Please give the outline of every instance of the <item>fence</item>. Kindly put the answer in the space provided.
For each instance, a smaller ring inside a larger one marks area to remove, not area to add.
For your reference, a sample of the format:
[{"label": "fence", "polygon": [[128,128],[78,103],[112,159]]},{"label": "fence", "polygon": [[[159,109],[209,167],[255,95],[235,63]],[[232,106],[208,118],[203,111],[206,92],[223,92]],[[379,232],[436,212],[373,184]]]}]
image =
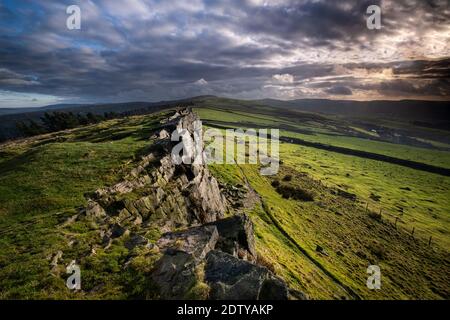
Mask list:
[{"label": "fence", "polygon": [[369,206],[369,202],[367,200],[365,208],[365,213],[371,217],[378,220],[387,222],[389,224],[397,230],[403,230],[413,239],[419,240],[421,237],[417,235],[419,234],[426,235],[422,238],[428,246],[431,246],[433,240],[433,236],[429,234],[429,231],[422,230],[412,225],[410,229],[405,227],[403,228],[397,223],[402,220],[397,216],[392,216],[389,212],[383,211],[383,208],[377,208],[379,212],[371,211]]}]

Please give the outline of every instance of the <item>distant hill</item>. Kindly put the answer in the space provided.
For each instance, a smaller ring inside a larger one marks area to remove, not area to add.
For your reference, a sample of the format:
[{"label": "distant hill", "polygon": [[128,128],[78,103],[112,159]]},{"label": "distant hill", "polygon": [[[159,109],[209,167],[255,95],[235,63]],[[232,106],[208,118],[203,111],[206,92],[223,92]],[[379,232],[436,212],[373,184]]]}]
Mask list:
[{"label": "distant hill", "polygon": [[369,117],[392,118],[406,120],[431,121],[440,121],[449,119],[450,113],[450,102],[412,100],[390,101],[386,100],[372,101],[357,101],[337,100],[315,99],[304,99],[285,101],[270,99],[263,100],[258,100],[259,103],[272,106],[299,110],[304,111],[338,115],[356,117]]},{"label": "distant hill", "polygon": [[347,117],[371,117],[402,120],[416,123],[421,126],[430,127],[436,127],[448,130],[450,126],[450,106],[449,102],[409,100],[395,101],[357,101],[314,99],[302,99],[285,101],[273,99],[249,100],[232,99],[207,95],[184,99],[154,102],[137,102],[94,104],[63,104],[53,105],[37,108],[0,108],[0,141],[17,137],[18,133],[15,124],[20,121],[33,120],[38,121],[47,111],[61,111],[66,112],[103,114],[107,112],[114,112],[118,113],[133,112],[138,110],[152,112],[165,108],[190,101],[199,106],[210,106],[243,109],[250,112],[253,105],[266,110],[270,113],[277,112],[276,109],[282,108],[290,112],[296,112],[300,111],[336,115]]},{"label": "distant hill", "polygon": [[0,115],[15,114],[28,113],[42,111],[50,111],[77,107],[84,106],[83,104],[56,104],[54,105],[50,105],[41,107],[37,107],[15,108],[0,108]]}]

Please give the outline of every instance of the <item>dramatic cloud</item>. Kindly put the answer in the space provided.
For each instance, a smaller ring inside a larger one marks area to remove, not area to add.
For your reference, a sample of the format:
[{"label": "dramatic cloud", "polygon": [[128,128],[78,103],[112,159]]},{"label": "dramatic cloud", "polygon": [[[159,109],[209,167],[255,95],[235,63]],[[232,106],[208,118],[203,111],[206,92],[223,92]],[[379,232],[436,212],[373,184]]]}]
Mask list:
[{"label": "dramatic cloud", "polygon": [[[125,0],[121,1],[99,0],[44,1],[6,0],[0,3],[0,107],[37,105],[41,101],[87,102],[172,99],[205,94],[212,94],[242,98],[275,98],[398,99],[408,98],[449,100],[450,38],[450,8],[447,0],[352,1],[284,0],[208,0],[175,1]],[[366,26],[366,9],[371,3],[382,7],[382,30],[369,30]],[[67,30],[66,25],[66,7],[76,3],[81,9],[81,30]]]}]

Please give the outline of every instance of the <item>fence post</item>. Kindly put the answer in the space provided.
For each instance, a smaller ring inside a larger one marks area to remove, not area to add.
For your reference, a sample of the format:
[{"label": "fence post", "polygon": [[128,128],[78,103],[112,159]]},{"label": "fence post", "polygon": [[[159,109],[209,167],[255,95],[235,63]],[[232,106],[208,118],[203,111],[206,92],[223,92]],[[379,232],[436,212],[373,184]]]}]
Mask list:
[{"label": "fence post", "polygon": [[414,236],[415,228],[416,227],[413,227],[411,235],[413,237]]},{"label": "fence post", "polygon": [[432,237],[433,236],[430,236],[428,244],[430,246],[431,245]]},{"label": "fence post", "polygon": [[368,207],[368,201],[366,204],[365,212],[367,213]]}]

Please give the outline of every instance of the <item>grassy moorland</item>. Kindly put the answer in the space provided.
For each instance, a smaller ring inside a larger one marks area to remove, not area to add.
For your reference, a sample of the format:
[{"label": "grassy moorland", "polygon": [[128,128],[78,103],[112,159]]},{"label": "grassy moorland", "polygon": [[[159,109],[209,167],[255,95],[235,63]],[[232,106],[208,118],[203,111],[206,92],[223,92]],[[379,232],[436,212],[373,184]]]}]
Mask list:
[{"label": "grassy moorland", "polygon": [[[293,287],[306,292],[313,298],[332,298],[324,288],[344,288],[347,295],[375,299],[398,298],[402,299],[417,298],[449,298],[448,277],[441,274],[449,271],[448,250],[450,243],[450,220],[448,216],[450,178],[380,161],[361,158],[283,142],[280,147],[280,158],[283,164],[280,172],[275,179],[259,176],[257,166],[241,165],[239,169],[234,166],[213,165],[214,173],[229,183],[248,183],[260,197],[261,202],[250,211],[256,225],[258,248]],[[342,146],[444,166],[448,165],[449,152],[433,150],[345,136],[338,129],[333,136],[309,129],[309,134],[302,134],[302,138],[338,146]],[[247,115],[242,112],[233,122],[225,111],[211,110],[206,108],[197,110],[210,126],[229,127],[251,127],[252,120],[256,127],[275,123],[275,128],[280,126],[273,116]],[[383,290],[370,292],[365,285],[366,269],[369,264],[378,264],[384,272]],[[305,201],[285,197],[276,190],[278,183],[287,187],[311,192],[314,201]],[[299,133],[282,130],[280,135],[296,137]],[[302,123],[302,130],[313,124]],[[300,272],[295,261],[302,261]],[[329,287],[330,278],[335,286]],[[324,251],[316,251],[318,245]]]},{"label": "grassy moorland", "polygon": [[[84,263],[83,287],[93,289],[98,283],[106,283],[107,287],[100,290],[92,290],[89,294],[69,292],[59,274],[65,275],[65,270],[52,270],[49,266],[53,257],[58,250],[64,250],[63,263],[67,266],[71,260],[86,255],[86,251],[91,249],[89,243],[98,238],[96,227],[78,221],[67,228],[60,228],[64,222],[76,213],[76,208],[86,205],[84,194],[103,186],[112,184],[131,168],[133,164],[151,143],[149,139],[154,127],[160,121],[158,116],[135,117],[119,120],[111,120],[99,124],[3,144],[0,148],[1,155],[0,170],[0,298],[7,299],[86,298],[126,298],[139,288],[139,273],[135,271],[135,278],[127,272],[121,272],[118,262],[129,255],[121,244],[114,244],[108,252],[99,249],[97,255],[88,258]],[[136,288],[132,290],[124,290],[122,286],[134,284]],[[66,245],[74,242],[71,246]]]},{"label": "grassy moorland", "polygon": [[[298,115],[301,120],[286,118],[281,111],[279,117],[271,115],[232,110],[220,109],[198,108],[197,111],[204,121],[231,127],[248,127],[252,125],[259,126],[264,126],[270,128],[280,128],[280,136],[299,138],[308,141],[352,149],[365,151],[394,157],[407,160],[411,160],[428,164],[439,166],[446,168],[450,168],[450,152],[449,145],[441,142],[418,138],[419,139],[428,141],[431,145],[435,144],[447,150],[424,148],[401,144],[397,144],[378,140],[374,140],[374,133],[367,131],[352,124],[345,126],[341,125],[337,127],[334,119],[321,117],[319,122],[314,118],[310,118],[308,114],[302,113]],[[354,137],[355,131],[358,133],[363,133],[363,137]],[[429,131],[436,131],[429,129],[424,129],[424,135]]]},{"label": "grassy moorland", "polygon": [[[211,165],[212,172],[223,183],[247,186],[249,191],[242,211],[249,213],[255,225],[257,249],[265,264],[286,280],[290,287],[304,292],[312,299],[362,298],[367,299],[441,299],[450,297],[449,276],[450,219],[448,215],[450,178],[388,163],[283,142],[280,146],[281,169],[277,176],[265,177],[259,174],[259,165]],[[155,114],[107,121],[94,125],[7,143],[0,146],[0,298],[10,299],[33,298],[75,298],[84,299],[151,298],[151,288],[145,276],[153,262],[142,258],[136,259],[124,270],[120,267],[131,253],[117,239],[107,250],[98,246],[95,254],[91,254],[92,244],[99,240],[97,226],[78,221],[64,228],[65,221],[75,214],[77,208],[86,204],[85,193],[120,180],[151,143],[150,137],[161,115]],[[264,105],[250,111],[251,104],[228,108],[226,102],[215,105],[204,105],[196,110],[208,126],[227,127],[252,127],[280,128],[282,135],[412,160],[449,168],[450,156],[445,143],[432,139],[438,132],[416,131],[417,138],[427,141],[438,148],[425,148],[382,141],[371,131],[357,123],[305,112],[277,112]],[[60,267],[82,255],[83,292],[70,293],[64,284],[65,270]],[[382,271],[382,290],[369,291],[366,286],[368,264],[379,264]],[[51,261],[59,250],[64,251],[59,267],[52,270]]]},{"label": "grassy moorland", "polygon": [[[449,266],[446,248],[437,243],[429,247],[424,239],[410,237],[407,230],[394,225],[383,216],[379,219],[377,211],[367,210],[358,203],[339,195],[334,188],[327,187],[307,174],[300,172],[285,164],[276,177],[268,178],[260,175],[256,165],[241,165],[239,169],[232,165],[227,165],[227,170],[220,165],[213,165],[214,172],[225,181],[232,183],[237,180],[241,185],[247,181],[262,199],[249,211],[256,226],[258,251],[275,266],[275,270],[287,280],[293,288],[307,292],[312,299],[354,297],[377,299],[443,298],[448,296],[447,278],[445,274]],[[367,290],[365,283],[367,278],[366,269],[369,264],[379,264],[383,272],[383,289],[378,291]],[[283,197],[274,186],[274,180],[285,186],[311,193],[314,201],[304,201]],[[324,249],[320,252],[317,251],[317,245]]]}]

